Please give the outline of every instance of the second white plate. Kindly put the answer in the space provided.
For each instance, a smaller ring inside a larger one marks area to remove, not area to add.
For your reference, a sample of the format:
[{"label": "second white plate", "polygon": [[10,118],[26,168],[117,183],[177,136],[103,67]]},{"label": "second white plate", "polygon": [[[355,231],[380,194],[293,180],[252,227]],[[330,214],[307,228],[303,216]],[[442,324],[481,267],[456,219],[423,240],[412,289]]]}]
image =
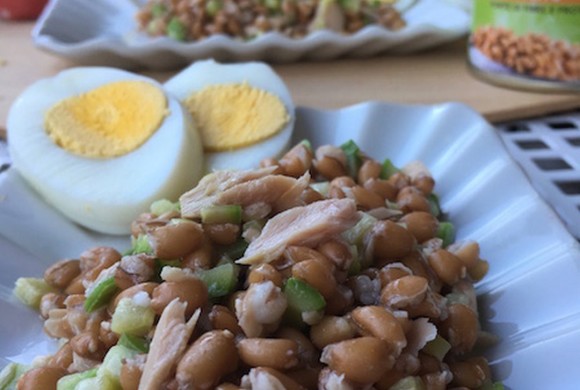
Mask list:
[{"label": "second white plate", "polygon": [[51,0],[33,30],[33,41],[40,48],[84,65],[105,65],[128,68],[145,67],[156,69],[174,69],[199,59],[213,58],[221,62],[259,60],[270,62],[291,62],[303,60],[327,60],[343,56],[366,57],[388,52],[405,53],[426,49],[454,40],[466,34],[470,24],[469,11],[449,0],[420,0],[403,14],[408,26],[398,31],[391,31],[375,26],[370,26],[352,35],[343,35],[328,31],[317,31],[302,39],[292,39],[277,33],[268,33],[253,40],[245,42],[222,36],[215,36],[196,42],[179,42],[165,37],[151,38],[137,32],[135,14],[138,8],[133,0],[103,0],[97,1],[75,0]]}]

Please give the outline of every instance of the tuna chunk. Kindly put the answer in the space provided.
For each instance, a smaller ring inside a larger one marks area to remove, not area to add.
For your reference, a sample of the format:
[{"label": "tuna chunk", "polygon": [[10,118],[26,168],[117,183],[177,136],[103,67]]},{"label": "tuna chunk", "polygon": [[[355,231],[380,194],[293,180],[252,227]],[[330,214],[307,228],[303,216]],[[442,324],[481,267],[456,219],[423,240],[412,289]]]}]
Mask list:
[{"label": "tuna chunk", "polygon": [[287,176],[270,174],[273,168],[265,168],[255,171],[217,171],[203,178],[197,187],[186,193],[180,199],[182,216],[188,218],[200,218],[202,208],[214,205],[225,205],[232,204],[239,205],[245,208],[258,204],[265,204],[273,211],[278,212],[303,204],[299,194],[309,185],[310,177],[308,173],[297,179]]},{"label": "tuna chunk", "polygon": [[315,202],[307,206],[292,208],[277,215],[267,222],[260,235],[250,244],[245,253],[238,263],[247,264],[268,263],[276,259],[282,254],[286,247],[292,245],[315,246],[322,241],[338,235],[356,224],[359,218],[355,202],[349,199],[331,199]]},{"label": "tuna chunk", "polygon": [[160,389],[165,380],[173,373],[187,346],[187,343],[195,327],[200,311],[196,311],[186,323],[185,316],[186,303],[180,301],[176,298],[163,310],[152,340],[139,386],[139,390],[155,390]]}]

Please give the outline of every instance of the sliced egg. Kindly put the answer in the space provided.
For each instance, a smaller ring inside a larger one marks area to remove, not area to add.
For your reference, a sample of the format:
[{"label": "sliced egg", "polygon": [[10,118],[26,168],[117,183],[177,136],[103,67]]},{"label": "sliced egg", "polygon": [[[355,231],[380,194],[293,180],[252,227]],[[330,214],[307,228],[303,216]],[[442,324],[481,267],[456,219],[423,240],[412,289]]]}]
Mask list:
[{"label": "sliced egg", "polygon": [[74,221],[87,228],[109,234],[128,234],[131,222],[141,213],[147,210],[153,201],[162,198],[177,200],[180,194],[194,186],[203,172],[203,154],[201,141],[190,115],[177,100],[167,95],[160,85],[151,79],[118,69],[99,67],[80,67],[64,71],[52,78],[41,80],[28,87],[14,103],[10,110],[7,123],[10,154],[15,168],[46,201]]},{"label": "sliced egg", "polygon": [[288,147],[292,133],[295,115],[293,102],[290,93],[282,80],[268,65],[258,62],[251,62],[239,64],[223,64],[210,60],[196,62],[166,82],[164,86],[167,91],[181,101],[191,113],[201,134],[206,160],[206,170],[211,171],[221,169],[247,169],[257,167],[261,160],[270,157],[279,157]]}]

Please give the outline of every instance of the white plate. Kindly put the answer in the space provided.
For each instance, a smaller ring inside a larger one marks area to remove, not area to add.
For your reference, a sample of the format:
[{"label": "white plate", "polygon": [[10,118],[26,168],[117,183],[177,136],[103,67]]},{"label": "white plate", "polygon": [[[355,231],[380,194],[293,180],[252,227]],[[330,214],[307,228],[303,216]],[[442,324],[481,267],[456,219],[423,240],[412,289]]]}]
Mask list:
[{"label": "white plate", "polygon": [[[513,389],[577,389],[580,382],[580,353],[580,248],[555,215],[535,191],[503,147],[493,128],[471,109],[459,104],[431,106],[401,106],[376,103],[367,103],[336,111],[321,111],[305,108],[298,108],[294,140],[309,139],[316,145],[323,143],[339,144],[351,138],[373,157],[382,159],[388,156],[399,165],[414,159],[422,160],[429,166],[437,181],[436,192],[440,195],[442,206],[458,230],[458,239],[475,239],[480,243],[482,254],[491,264],[490,274],[478,286],[483,326],[501,337],[501,344],[487,352],[495,377]],[[60,257],[75,256],[88,246],[111,238],[91,234],[75,226],[44,205],[13,174],[0,176],[0,198],[0,231],[7,239],[0,242],[0,313],[0,356],[6,360],[27,361],[33,353],[47,351],[46,337],[40,332],[40,319],[24,307],[14,303],[9,294],[15,278],[25,275],[41,275],[45,266]],[[127,244],[117,242],[120,250]],[[17,245],[23,245],[28,251],[20,250]]]},{"label": "white plate", "polygon": [[248,42],[244,42],[223,36],[214,36],[198,42],[182,43],[165,37],[151,38],[137,32],[135,17],[137,0],[102,0],[98,1],[76,0],[51,0],[33,30],[33,40],[38,47],[82,64],[93,65],[105,65],[130,68],[139,66],[160,69],[176,68],[198,59],[214,58],[219,61],[237,61],[260,60],[270,62],[291,62],[301,60],[326,60],[342,56],[365,57],[387,52],[408,53],[430,48],[466,35],[470,24],[470,13],[450,0],[420,0],[403,14],[408,26],[395,32],[375,26],[370,26],[353,35],[348,36],[326,31],[318,31],[303,39],[291,39],[278,33],[269,33]]}]

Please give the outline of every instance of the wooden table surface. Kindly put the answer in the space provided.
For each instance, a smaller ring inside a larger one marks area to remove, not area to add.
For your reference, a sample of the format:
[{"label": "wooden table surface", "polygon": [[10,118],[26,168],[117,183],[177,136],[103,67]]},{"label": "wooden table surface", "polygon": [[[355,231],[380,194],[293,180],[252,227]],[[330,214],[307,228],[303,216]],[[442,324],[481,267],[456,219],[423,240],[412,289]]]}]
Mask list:
[{"label": "wooden table surface", "polygon": [[[315,62],[279,65],[273,66],[287,84],[297,105],[333,109],[371,100],[416,104],[433,104],[451,101],[461,102],[469,105],[493,122],[538,116],[557,111],[580,107],[580,96],[569,94],[547,94],[520,92],[496,87],[477,80],[468,71],[465,61],[465,38],[438,48],[417,54],[394,56],[384,56],[368,59],[345,59],[327,62]],[[14,99],[31,83],[38,79],[55,75],[58,71],[76,65],[35,48],[30,35],[33,22],[10,22],[0,21],[0,131],[5,130],[7,114]],[[162,82],[176,72],[144,72]]]}]

